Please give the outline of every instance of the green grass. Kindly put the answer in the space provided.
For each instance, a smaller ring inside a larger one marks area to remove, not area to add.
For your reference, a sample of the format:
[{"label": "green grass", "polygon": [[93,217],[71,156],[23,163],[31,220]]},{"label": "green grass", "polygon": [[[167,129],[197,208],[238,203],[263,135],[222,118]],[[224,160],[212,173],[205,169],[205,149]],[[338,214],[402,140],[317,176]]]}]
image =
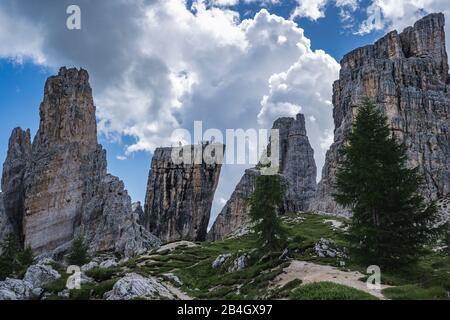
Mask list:
[{"label": "green grass", "polygon": [[[178,276],[183,283],[181,289],[193,297],[200,299],[250,299],[269,298],[278,293],[273,290],[268,290],[271,281],[282,272],[283,268],[287,267],[289,262],[279,261],[280,252],[265,256],[262,260],[260,255],[253,250],[256,246],[256,239],[254,234],[249,234],[237,239],[232,239],[210,243],[200,243],[195,247],[178,247],[171,252],[153,253],[149,259],[137,259],[138,263],[146,262],[143,266],[137,267],[134,271],[144,275],[160,276],[164,273],[171,272]],[[320,238],[332,239],[339,246],[343,245],[342,233],[332,229],[330,223],[323,223],[330,217],[324,217],[313,214],[289,214],[288,218],[302,217],[304,221],[297,223],[283,224],[287,229],[290,241],[289,248],[291,257],[304,260],[309,260],[319,263],[337,265],[337,258],[320,258],[312,256],[314,246]],[[241,271],[230,273],[226,271],[233,260],[244,254],[250,254],[251,258],[248,267]],[[212,268],[212,263],[219,255],[229,252],[233,256],[218,270]]]},{"label": "green grass", "polygon": [[70,290],[70,299],[73,300],[89,300],[91,299],[91,295],[94,285],[92,284],[87,284],[89,285],[84,285],[80,288],[82,289],[76,289]]},{"label": "green grass", "polygon": [[58,272],[61,276],[60,278],[44,286],[44,290],[50,293],[55,294],[62,291],[66,289],[66,285],[67,281],[70,276],[71,275],[66,272],[66,268],[62,265],[56,262],[53,262],[50,264],[52,268]]},{"label": "green grass", "polygon": [[121,268],[116,267],[114,268],[95,268],[90,270],[86,272],[86,275],[92,278],[97,281],[101,282],[102,281],[108,280],[115,276],[121,272]]},{"label": "green grass", "polygon": [[440,286],[436,286],[425,288],[421,287],[416,284],[410,284],[406,285],[397,287],[389,288],[383,290],[383,294],[388,298],[394,300],[445,300],[449,298],[446,290]]},{"label": "green grass", "polygon": [[377,298],[365,292],[346,286],[329,282],[318,282],[299,286],[290,293],[289,297],[294,300],[377,300]]},{"label": "green grass", "polygon": [[[87,272],[88,276],[94,279],[95,283],[82,286],[82,290],[72,290],[71,299],[101,299],[106,291],[110,291],[117,280],[126,273],[133,272],[146,276],[162,277],[164,273],[170,272],[178,276],[183,283],[180,289],[195,299],[278,299],[282,298],[295,299],[375,299],[375,297],[355,289],[331,283],[318,283],[302,285],[300,280],[295,280],[280,288],[274,288],[273,281],[291,262],[279,260],[280,252],[261,257],[261,253],[255,252],[256,239],[254,234],[249,234],[236,239],[229,239],[224,241],[199,243],[194,247],[180,246],[171,251],[167,250],[158,254],[155,250],[147,255],[134,258],[115,268],[105,269],[97,268]],[[447,299],[447,291],[450,291],[450,256],[438,253],[429,253],[416,264],[397,270],[382,270],[381,283],[396,286],[382,291],[388,299]],[[347,219],[303,213],[287,215],[289,219],[302,218],[296,223],[282,222],[288,233],[289,245],[289,257],[298,260],[339,267],[341,261],[345,261],[345,271],[358,271],[365,274],[367,267],[351,259],[333,258],[320,258],[315,255],[314,246],[321,238],[332,240],[340,250],[348,247],[344,231],[333,229],[330,223],[324,223],[325,220],[336,220],[346,223]],[[244,254],[250,255],[249,267],[236,272],[227,272],[228,268],[236,258]],[[56,294],[64,289],[67,276],[61,266],[55,266],[63,277],[46,287],[47,291]],[[212,263],[219,255],[228,253],[233,256],[219,269],[212,269]]]},{"label": "green grass", "polygon": [[97,298],[101,299],[105,293],[112,290],[114,285],[118,280],[119,279],[111,279],[99,283],[95,285],[95,286],[92,290],[92,295],[96,298]]}]

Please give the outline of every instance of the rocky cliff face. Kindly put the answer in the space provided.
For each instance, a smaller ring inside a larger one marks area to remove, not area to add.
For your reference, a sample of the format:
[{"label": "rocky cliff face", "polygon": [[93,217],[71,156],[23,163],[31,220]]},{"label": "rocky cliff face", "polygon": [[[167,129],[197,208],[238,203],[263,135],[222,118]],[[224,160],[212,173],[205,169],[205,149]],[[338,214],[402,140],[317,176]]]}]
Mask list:
[{"label": "rocky cliff face", "polygon": [[139,218],[138,220],[140,224],[144,225],[145,218],[145,214],[141,204],[141,202],[136,202],[132,204],[132,210],[134,214],[136,214]]},{"label": "rocky cliff face", "polygon": [[40,107],[40,123],[39,130],[31,146],[29,140],[29,131],[25,132],[15,128],[11,137],[7,160],[4,166],[2,188],[5,192],[4,197],[5,211],[14,228],[22,235],[25,245],[29,245],[36,254],[64,252],[74,237],[80,233],[85,237],[91,252],[107,250],[114,250],[128,256],[158,244],[158,240],[137,224],[137,216],[132,212],[131,200],[119,179],[107,174],[106,153],[97,142],[97,131],[94,106],[88,73],[84,70],[62,68],[57,76],[50,77],[46,82],[44,99]]},{"label": "rocky cliff face", "polygon": [[[201,161],[196,164],[188,163],[175,164],[172,159],[172,148],[159,148],[154,153],[150,171],[145,203],[145,225],[148,230],[157,236],[164,242],[169,242],[183,239],[197,241],[205,241],[212,203],[219,179],[221,168],[221,163],[215,164],[207,164]],[[193,150],[199,146],[190,146]],[[205,146],[200,146],[204,151]]]},{"label": "rocky cliff face", "polygon": [[210,241],[215,241],[223,239],[225,236],[230,234],[244,224],[249,221],[247,200],[255,190],[256,181],[256,177],[260,175],[260,171],[254,168],[246,170],[243,176],[229,199],[220,213],[217,217],[212,228],[208,233],[207,238]]},{"label": "rocky cliff face", "polygon": [[[33,150],[32,160],[26,172],[25,185],[26,190],[24,226],[25,242],[37,253],[48,252],[71,241],[80,223],[85,199],[90,195],[84,194],[86,178],[92,175],[106,175],[106,162],[98,158],[102,156],[101,147],[97,144],[95,113],[91,89],[88,82],[88,73],[83,70],[69,69],[61,69],[59,74],[48,79],[45,86],[44,99],[40,107],[40,126],[32,146]],[[97,167],[92,167],[95,162]]]},{"label": "rocky cliff face", "polygon": [[373,101],[387,116],[394,134],[408,147],[409,166],[419,168],[426,180],[422,192],[427,199],[432,200],[442,197],[450,192],[450,102],[448,66],[448,59],[445,47],[444,20],[443,14],[432,14],[416,22],[414,26],[406,29],[400,34],[396,31],[391,32],[374,44],[354,50],[345,56],[341,62],[340,79],[334,83],[333,103],[334,107],[335,137],[334,143],[328,152],[317,194],[311,209],[321,211],[336,213],[347,213],[333,201],[332,196],[339,149],[342,145],[349,131],[358,106],[362,104],[365,97]]},{"label": "rocky cliff face", "polygon": [[[317,172],[314,157],[314,152],[309,142],[306,132],[305,119],[302,114],[298,114],[296,118],[280,118],[274,122],[273,129],[279,130],[279,145],[280,149],[279,170],[281,177],[287,185],[283,211],[288,212],[305,211],[310,205],[310,201],[314,198],[316,187],[316,176]],[[212,228],[208,234],[208,240],[214,241],[222,239],[237,229],[249,220],[248,211],[249,210],[246,199],[252,194],[255,188],[255,178],[261,173],[256,169],[248,169],[245,173],[232,195],[218,216]]]},{"label": "rocky cliff face", "polygon": [[4,196],[2,192],[0,192],[0,241],[3,241],[6,236],[11,233],[14,232],[12,224],[9,220],[9,219],[5,212],[4,207]]},{"label": "rocky cliff face", "polygon": [[280,134],[280,173],[286,182],[287,186],[284,204],[284,212],[295,212],[307,210],[315,194],[317,170],[314,158],[314,151],[309,142],[306,131],[305,119],[303,114],[299,114],[294,118],[281,118],[275,121],[272,129],[278,129]]},{"label": "rocky cliff face", "polygon": [[12,229],[7,229],[18,235],[19,239],[23,242],[22,221],[23,223],[24,203],[25,196],[24,183],[24,178],[25,172],[30,160],[31,154],[31,145],[30,130],[24,131],[19,128],[15,128],[12,133],[9,141],[8,148],[7,157],[4,164],[3,170],[1,187],[3,192],[3,204],[5,215],[5,221],[8,221]]}]

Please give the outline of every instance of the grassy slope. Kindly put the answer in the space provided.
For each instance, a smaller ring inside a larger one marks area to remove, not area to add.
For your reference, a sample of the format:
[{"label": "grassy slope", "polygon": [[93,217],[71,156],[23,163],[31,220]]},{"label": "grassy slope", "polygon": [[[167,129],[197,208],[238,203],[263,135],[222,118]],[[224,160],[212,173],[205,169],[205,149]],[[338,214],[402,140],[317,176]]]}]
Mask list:
[{"label": "grassy slope", "polygon": [[[131,260],[118,268],[110,270],[92,270],[88,275],[96,279],[96,283],[85,286],[80,290],[71,293],[71,298],[101,298],[103,293],[111,289],[116,280],[128,272],[135,272],[144,275],[163,277],[164,273],[172,272],[180,278],[183,283],[180,289],[192,297],[199,299],[260,299],[279,298],[302,299],[368,299],[372,297],[363,292],[343,286],[327,283],[322,283],[302,286],[300,281],[294,281],[283,288],[271,289],[270,283],[290,262],[279,260],[280,253],[258,259],[252,252],[255,247],[255,237],[251,233],[240,238],[211,243],[198,243],[197,247],[179,247],[171,252],[152,253]],[[398,287],[384,290],[386,296],[393,299],[447,299],[446,291],[450,290],[450,257],[434,253],[423,258],[418,264],[408,269],[382,273],[382,282]],[[320,258],[314,255],[314,245],[320,238],[333,239],[338,247],[345,247],[346,243],[343,232],[332,227],[330,223],[324,223],[325,220],[338,219],[311,214],[293,214],[286,217],[285,225],[289,234],[289,258],[334,266],[339,266],[342,258]],[[249,266],[243,270],[231,273],[226,271],[233,259],[229,259],[220,269],[214,269],[210,266],[219,254],[230,253],[235,258],[245,253],[251,254]],[[365,268],[352,261],[346,261],[346,270],[354,270],[365,273]],[[61,280],[59,286],[55,283],[52,291],[56,293],[60,288]]]}]

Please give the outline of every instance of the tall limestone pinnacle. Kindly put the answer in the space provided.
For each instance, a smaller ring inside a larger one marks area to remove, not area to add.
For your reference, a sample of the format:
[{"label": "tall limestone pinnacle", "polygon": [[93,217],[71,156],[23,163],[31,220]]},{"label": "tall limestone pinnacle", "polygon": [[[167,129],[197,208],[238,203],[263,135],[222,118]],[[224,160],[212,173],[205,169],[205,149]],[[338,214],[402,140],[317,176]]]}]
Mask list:
[{"label": "tall limestone pinnacle", "polygon": [[334,83],[333,96],[335,132],[334,142],[327,154],[325,164],[315,200],[311,206],[311,210],[345,214],[345,210],[339,207],[332,198],[333,188],[339,155],[338,151],[344,142],[358,108],[367,96],[381,110],[386,114],[393,132],[400,141],[405,143],[408,149],[408,166],[419,168],[425,180],[422,193],[429,201],[441,198],[450,192],[450,92],[447,54],[445,44],[444,15],[440,13],[429,15],[416,22],[414,26],[406,28],[402,33],[392,31],[372,45],[356,49],[342,58],[339,80]]},{"label": "tall limestone pinnacle", "polygon": [[[176,164],[172,158],[173,148],[156,148],[152,161],[149,177],[145,203],[144,222],[147,229],[158,237],[164,242],[168,242],[180,240],[203,241],[206,239],[207,231],[214,194],[217,187],[222,166],[222,162],[206,163],[202,155],[213,144],[188,146],[184,148],[191,148],[191,159],[196,158],[198,154],[202,157],[200,161]],[[215,150],[224,149],[224,144],[215,144]],[[199,149],[202,153],[197,153]]]},{"label": "tall limestone pinnacle", "polygon": [[[69,69],[62,68],[57,76],[50,77],[45,84],[44,99],[40,107],[40,126],[32,146],[33,152],[32,160],[27,170],[25,186],[26,190],[24,227],[25,242],[37,252],[49,251],[69,242],[73,237],[83,209],[85,185],[87,172],[82,168],[93,169],[92,164],[96,157],[101,157],[101,148],[97,143],[96,132],[95,111],[88,74],[85,70]],[[96,169],[106,176],[106,164],[102,161],[96,161],[100,166]]]},{"label": "tall limestone pinnacle", "polygon": [[[25,192],[24,187],[24,175],[31,156],[31,145],[30,130],[24,131],[20,128],[15,128],[12,132],[8,145],[7,157],[4,165],[1,183],[1,188],[3,191],[3,201],[1,200],[5,214],[4,220],[7,221],[10,226],[7,231],[16,233],[19,239],[23,242],[23,234],[22,229],[23,225],[24,203]],[[0,232],[0,239],[7,235]]]},{"label": "tall limestone pinnacle", "polygon": [[[138,217],[132,211],[131,200],[119,179],[107,174],[106,152],[97,141],[97,131],[94,104],[87,71],[83,70],[61,68],[58,75],[50,78],[46,81],[44,99],[40,107],[40,127],[31,146],[29,142],[29,130],[25,133],[18,129],[13,130],[7,160],[4,165],[2,185],[5,213],[23,239],[25,245],[29,245],[36,254],[42,254],[64,252],[76,236],[81,234],[85,237],[91,252],[110,250],[129,256],[145,249],[159,244],[159,240],[147,232],[137,223]],[[14,202],[16,210],[12,210]]]},{"label": "tall limestone pinnacle", "polygon": [[[316,187],[316,176],[317,172],[314,157],[314,152],[309,142],[307,135],[304,114],[299,114],[294,118],[285,117],[277,119],[274,123],[272,128],[279,131],[279,173],[281,177],[286,184],[286,190],[283,211],[288,212],[305,211],[310,205],[310,201],[314,198]],[[248,197],[252,194],[256,186],[255,182],[257,176],[261,174],[256,168],[252,168],[245,171],[245,172],[230,198],[218,216],[213,226],[208,234],[208,239],[213,241],[222,239],[236,230],[249,220],[249,208],[247,202]]]},{"label": "tall limestone pinnacle", "polygon": [[279,138],[280,144],[280,172],[287,184],[287,186],[284,203],[284,212],[293,212],[304,211],[308,209],[311,199],[314,197],[316,189],[316,181],[317,171],[314,159],[314,151],[310,145],[306,130],[305,118],[303,114],[298,114],[295,119],[287,117],[281,118],[274,122],[273,129],[278,129],[280,134]]}]

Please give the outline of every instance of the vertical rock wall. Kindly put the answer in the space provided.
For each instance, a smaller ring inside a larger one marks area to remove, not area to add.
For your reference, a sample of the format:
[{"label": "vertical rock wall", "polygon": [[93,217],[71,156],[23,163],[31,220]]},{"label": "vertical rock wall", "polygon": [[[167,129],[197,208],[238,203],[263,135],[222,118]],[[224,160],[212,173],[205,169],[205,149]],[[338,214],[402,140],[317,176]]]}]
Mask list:
[{"label": "vertical rock wall", "polygon": [[428,200],[435,200],[450,193],[450,93],[448,67],[448,59],[445,46],[444,19],[443,14],[431,14],[416,22],[413,27],[408,27],[400,34],[395,31],[391,32],[374,44],[356,49],[342,58],[339,80],[335,82],[333,90],[334,119],[335,125],[335,140],[327,154],[325,164],[315,200],[311,206],[311,210],[345,214],[346,212],[335,203],[332,196],[338,159],[338,152],[351,128],[352,122],[357,111],[357,107],[361,105],[366,97],[373,101],[387,116],[393,132],[408,148],[408,166],[419,168],[426,181],[421,191]]},{"label": "vertical rock wall", "polygon": [[62,253],[66,251],[74,237],[80,234],[84,236],[91,252],[111,250],[129,256],[160,244],[159,239],[153,236],[137,223],[138,217],[132,210],[130,197],[119,179],[107,174],[106,152],[97,141],[97,130],[94,105],[87,71],[62,68],[57,76],[50,77],[45,84],[44,99],[40,107],[40,127],[31,146],[29,132],[18,128],[13,131],[9,144],[8,157],[4,165],[2,181],[4,212],[1,219],[9,222],[14,232],[37,254]]},{"label": "vertical rock wall", "polygon": [[13,131],[9,140],[8,147],[7,157],[4,164],[3,170],[1,187],[3,192],[3,208],[6,216],[4,219],[9,222],[11,228],[9,231],[13,232],[18,235],[18,237],[22,242],[24,237],[22,229],[24,209],[25,190],[24,189],[24,180],[25,172],[30,160],[31,154],[31,145],[30,130],[24,131],[20,128],[15,128]]},{"label": "vertical rock wall", "polygon": [[[273,129],[279,130],[279,139],[280,157],[279,162],[280,166],[279,171],[281,177],[287,185],[283,211],[288,212],[305,211],[310,205],[310,201],[314,198],[316,187],[316,178],[317,172],[314,157],[314,152],[309,142],[306,132],[305,119],[302,114],[298,114],[296,118],[280,118],[274,122]],[[232,195],[218,216],[212,228],[208,234],[208,239],[213,241],[222,239],[237,229],[249,220],[249,208],[246,200],[253,192],[255,188],[255,178],[260,174],[258,169],[248,169],[245,173]]]},{"label": "vertical rock wall", "polygon": [[[169,242],[183,239],[195,241],[205,241],[214,194],[217,187],[221,169],[221,164],[207,164],[203,162],[199,164],[184,163],[176,164],[172,161],[172,148],[159,148],[154,153],[150,171],[145,203],[145,224],[148,230],[157,236],[164,242]],[[192,150],[198,148],[199,146],[191,146]],[[204,150],[206,146],[200,146]]]}]

